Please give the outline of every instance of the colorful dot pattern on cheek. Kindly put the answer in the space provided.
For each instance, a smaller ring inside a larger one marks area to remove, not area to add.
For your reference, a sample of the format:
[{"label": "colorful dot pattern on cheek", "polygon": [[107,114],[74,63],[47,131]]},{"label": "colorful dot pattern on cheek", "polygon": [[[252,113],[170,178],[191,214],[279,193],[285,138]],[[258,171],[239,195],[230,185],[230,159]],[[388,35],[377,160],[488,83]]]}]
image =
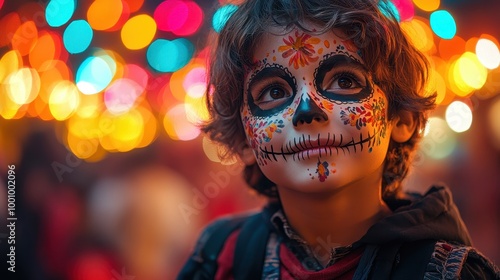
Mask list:
[{"label": "colorful dot pattern on cheek", "polygon": [[349,125],[355,127],[359,130],[369,125],[375,130],[374,135],[375,138],[373,144],[377,146],[381,144],[381,139],[386,137],[387,122],[386,117],[386,108],[384,99],[381,96],[377,99],[372,99],[371,102],[365,102],[359,106],[349,106],[341,108],[340,117],[344,124],[345,125]]}]

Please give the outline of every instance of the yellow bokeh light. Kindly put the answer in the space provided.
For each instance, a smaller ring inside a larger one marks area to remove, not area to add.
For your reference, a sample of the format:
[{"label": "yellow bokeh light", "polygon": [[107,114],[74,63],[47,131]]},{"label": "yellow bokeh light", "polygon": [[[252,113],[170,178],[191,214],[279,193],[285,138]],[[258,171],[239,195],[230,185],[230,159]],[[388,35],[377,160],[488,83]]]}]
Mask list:
[{"label": "yellow bokeh light", "polygon": [[500,98],[496,98],[492,103],[489,109],[489,110],[488,114],[489,126],[493,139],[491,142],[496,148],[500,150]]},{"label": "yellow bokeh light", "polygon": [[121,0],[95,0],[88,9],[87,14],[87,20],[91,27],[95,30],[107,30],[115,26],[119,21],[123,11],[123,4]]},{"label": "yellow bokeh light", "polygon": [[218,151],[218,145],[212,141],[206,136],[203,136],[202,140],[202,144],[203,150],[208,159],[213,162],[221,162]]},{"label": "yellow bokeh light", "polygon": [[429,12],[434,11],[439,8],[440,4],[440,0],[413,0],[413,2],[415,5],[415,6],[424,11],[425,11]]},{"label": "yellow bokeh light", "polygon": [[412,20],[408,21],[401,22],[401,27],[405,32],[414,46],[418,49],[423,52],[431,52],[435,47],[433,39],[433,34],[430,28],[428,23],[424,22],[425,19],[421,19],[418,17],[414,17]]},{"label": "yellow bokeh light", "polygon": [[70,71],[66,63],[60,60],[51,60],[50,62],[48,61],[42,65],[52,64],[51,66],[40,72],[40,84],[41,82],[39,97],[48,104],[50,94],[54,86],[59,82],[63,80],[70,80]]},{"label": "yellow bokeh light", "polygon": [[136,148],[142,139],[144,128],[144,122],[141,114],[136,109],[132,109],[126,113],[119,115],[114,115],[107,111],[102,113],[100,120],[106,122],[111,121],[111,130],[101,138],[101,144],[106,150],[113,151],[126,152]]},{"label": "yellow bokeh light", "polygon": [[80,99],[80,94],[75,84],[72,82],[66,80],[62,80],[54,86],[50,94],[49,101],[49,107],[52,114],[56,120],[64,120],[70,117],[75,112],[78,107]]},{"label": "yellow bokeh light", "polygon": [[80,97],[80,103],[76,111],[76,114],[83,118],[97,117],[102,111],[103,107],[102,102],[102,93],[97,93],[99,94],[87,95],[82,94]]},{"label": "yellow bokeh light", "polygon": [[446,110],[445,117],[447,123],[450,128],[454,131],[458,133],[464,132],[468,130],[471,126],[473,118],[472,112],[469,106],[464,103],[460,101],[455,101],[448,105]]},{"label": "yellow bokeh light", "polygon": [[476,55],[479,60],[486,68],[490,69],[494,69],[500,66],[500,51],[497,45],[492,41],[488,39],[480,38],[476,45]]},{"label": "yellow bokeh light", "polygon": [[17,50],[13,50],[9,51],[3,55],[0,61],[0,82],[2,82],[6,77],[12,73],[13,73],[20,69],[23,65],[22,58],[20,54]]},{"label": "yellow bokeh light", "polygon": [[144,132],[140,141],[137,146],[137,148],[145,147],[149,145],[155,140],[158,135],[158,123],[155,117],[150,110],[150,109],[143,106],[139,106],[137,109],[138,111],[142,116],[143,121],[144,125]]},{"label": "yellow bokeh light", "polygon": [[447,69],[448,75],[447,85],[450,90],[458,96],[464,97],[469,95],[470,94],[474,91],[474,88],[467,85],[462,79],[458,65],[458,60],[459,62],[460,57],[453,57],[449,66]]},{"label": "yellow bokeh light", "polygon": [[95,154],[98,149],[99,143],[97,139],[90,138],[90,139],[86,138],[82,138],[69,132],[67,136],[67,144],[72,153],[79,158],[84,159],[90,158]]},{"label": "yellow bokeh light", "polygon": [[460,79],[468,86],[475,89],[479,89],[484,86],[488,74],[487,70],[481,63],[475,54],[470,52],[465,52],[459,59],[456,63],[456,70],[458,70]]},{"label": "yellow bokeh light", "polygon": [[8,75],[2,83],[6,88],[7,93],[10,99],[15,103],[20,104],[18,105],[28,104],[34,100],[37,96],[39,92],[40,88],[40,79],[39,75],[37,71],[31,68],[22,68]]},{"label": "yellow bokeh light", "polygon": [[186,95],[184,102],[184,104],[189,107],[186,109],[187,119],[187,120],[196,125],[197,125],[209,119],[209,115],[208,111],[206,107],[206,100],[204,96],[196,98],[189,95]]},{"label": "yellow bokeh light", "polygon": [[431,68],[429,72],[429,81],[427,85],[426,92],[430,93],[434,93],[435,92],[437,94],[436,99],[436,104],[441,104],[443,101],[446,95],[446,84],[443,78],[439,72],[438,73],[436,69],[432,68]]},{"label": "yellow bokeh light", "polygon": [[122,28],[121,33],[121,38],[123,43],[126,48],[133,50],[138,50],[143,48],[149,45],[154,37],[156,33],[157,28],[156,23],[152,17],[145,14],[141,14],[131,18],[126,22]]}]

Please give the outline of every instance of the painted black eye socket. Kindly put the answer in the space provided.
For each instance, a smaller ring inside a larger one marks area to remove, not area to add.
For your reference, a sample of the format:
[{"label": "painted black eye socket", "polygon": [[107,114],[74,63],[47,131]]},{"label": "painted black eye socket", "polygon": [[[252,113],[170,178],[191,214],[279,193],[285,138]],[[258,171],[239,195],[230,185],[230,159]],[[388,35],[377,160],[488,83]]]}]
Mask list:
[{"label": "painted black eye socket", "polygon": [[258,116],[268,116],[273,115],[283,110],[292,103],[293,98],[296,93],[296,84],[294,79],[287,69],[278,65],[273,65],[263,69],[256,73],[250,79],[248,87],[247,96],[249,107],[253,115]]},{"label": "painted black eye socket", "polygon": [[317,91],[324,97],[332,101],[349,102],[358,102],[369,97],[372,92],[372,88],[368,78],[368,74],[367,71],[361,63],[352,58],[345,55],[338,54],[327,58],[321,63],[316,72],[315,83]]}]

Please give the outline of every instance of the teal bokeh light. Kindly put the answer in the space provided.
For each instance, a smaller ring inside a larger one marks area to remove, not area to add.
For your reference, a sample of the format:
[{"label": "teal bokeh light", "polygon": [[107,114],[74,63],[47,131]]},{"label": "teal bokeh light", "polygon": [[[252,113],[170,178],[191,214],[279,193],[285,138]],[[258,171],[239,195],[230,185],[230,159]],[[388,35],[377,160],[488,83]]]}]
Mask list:
[{"label": "teal bokeh light", "polygon": [[92,41],[93,35],[93,31],[91,27],[86,20],[77,20],[72,22],[71,22],[65,30],[63,35],[63,39],[64,45],[67,51],[72,54],[80,53],[84,51],[88,48]]},{"label": "teal bokeh light", "polygon": [[76,8],[76,0],[52,0],[47,3],[45,13],[45,17],[47,22],[49,26],[54,27],[59,27],[65,24],[70,20],[74,13]]},{"label": "teal bokeh light", "polygon": [[171,41],[163,39],[158,39],[149,46],[147,52],[147,60],[150,66],[157,71],[162,72],[175,72],[183,67],[192,59],[195,49],[192,43],[188,39],[180,38]]},{"label": "teal bokeh light", "polygon": [[430,16],[430,24],[431,28],[436,35],[443,39],[452,39],[456,34],[457,29],[455,20],[449,12],[445,10],[440,10],[433,12]]},{"label": "teal bokeh light", "polygon": [[222,30],[227,21],[231,16],[238,8],[236,5],[229,4],[219,8],[214,14],[212,20],[212,25],[215,31],[218,33]]},{"label": "teal bokeh light", "polygon": [[76,84],[79,90],[83,93],[89,95],[98,93],[105,89],[110,83],[116,71],[116,63],[110,56],[106,55],[99,56],[92,56],[85,59],[78,69],[76,76]]}]

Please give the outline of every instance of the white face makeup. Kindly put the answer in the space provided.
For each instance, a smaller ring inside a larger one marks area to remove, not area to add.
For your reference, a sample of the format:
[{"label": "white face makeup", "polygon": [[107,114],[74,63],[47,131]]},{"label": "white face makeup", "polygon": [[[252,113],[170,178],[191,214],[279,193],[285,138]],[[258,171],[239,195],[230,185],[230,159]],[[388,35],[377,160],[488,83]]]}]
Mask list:
[{"label": "white face makeup", "polygon": [[307,192],[314,192],[332,190],[364,179],[368,176],[381,176],[381,172],[375,173],[383,163],[388,147],[391,127],[387,115],[387,100],[384,94],[373,82],[353,44],[340,38],[332,32],[319,35],[314,35],[298,30],[293,30],[285,35],[266,34],[253,55],[256,66],[247,73],[245,83],[245,100],[241,110],[241,115],[247,138],[259,165],[263,173],[280,188],[287,188]]}]

